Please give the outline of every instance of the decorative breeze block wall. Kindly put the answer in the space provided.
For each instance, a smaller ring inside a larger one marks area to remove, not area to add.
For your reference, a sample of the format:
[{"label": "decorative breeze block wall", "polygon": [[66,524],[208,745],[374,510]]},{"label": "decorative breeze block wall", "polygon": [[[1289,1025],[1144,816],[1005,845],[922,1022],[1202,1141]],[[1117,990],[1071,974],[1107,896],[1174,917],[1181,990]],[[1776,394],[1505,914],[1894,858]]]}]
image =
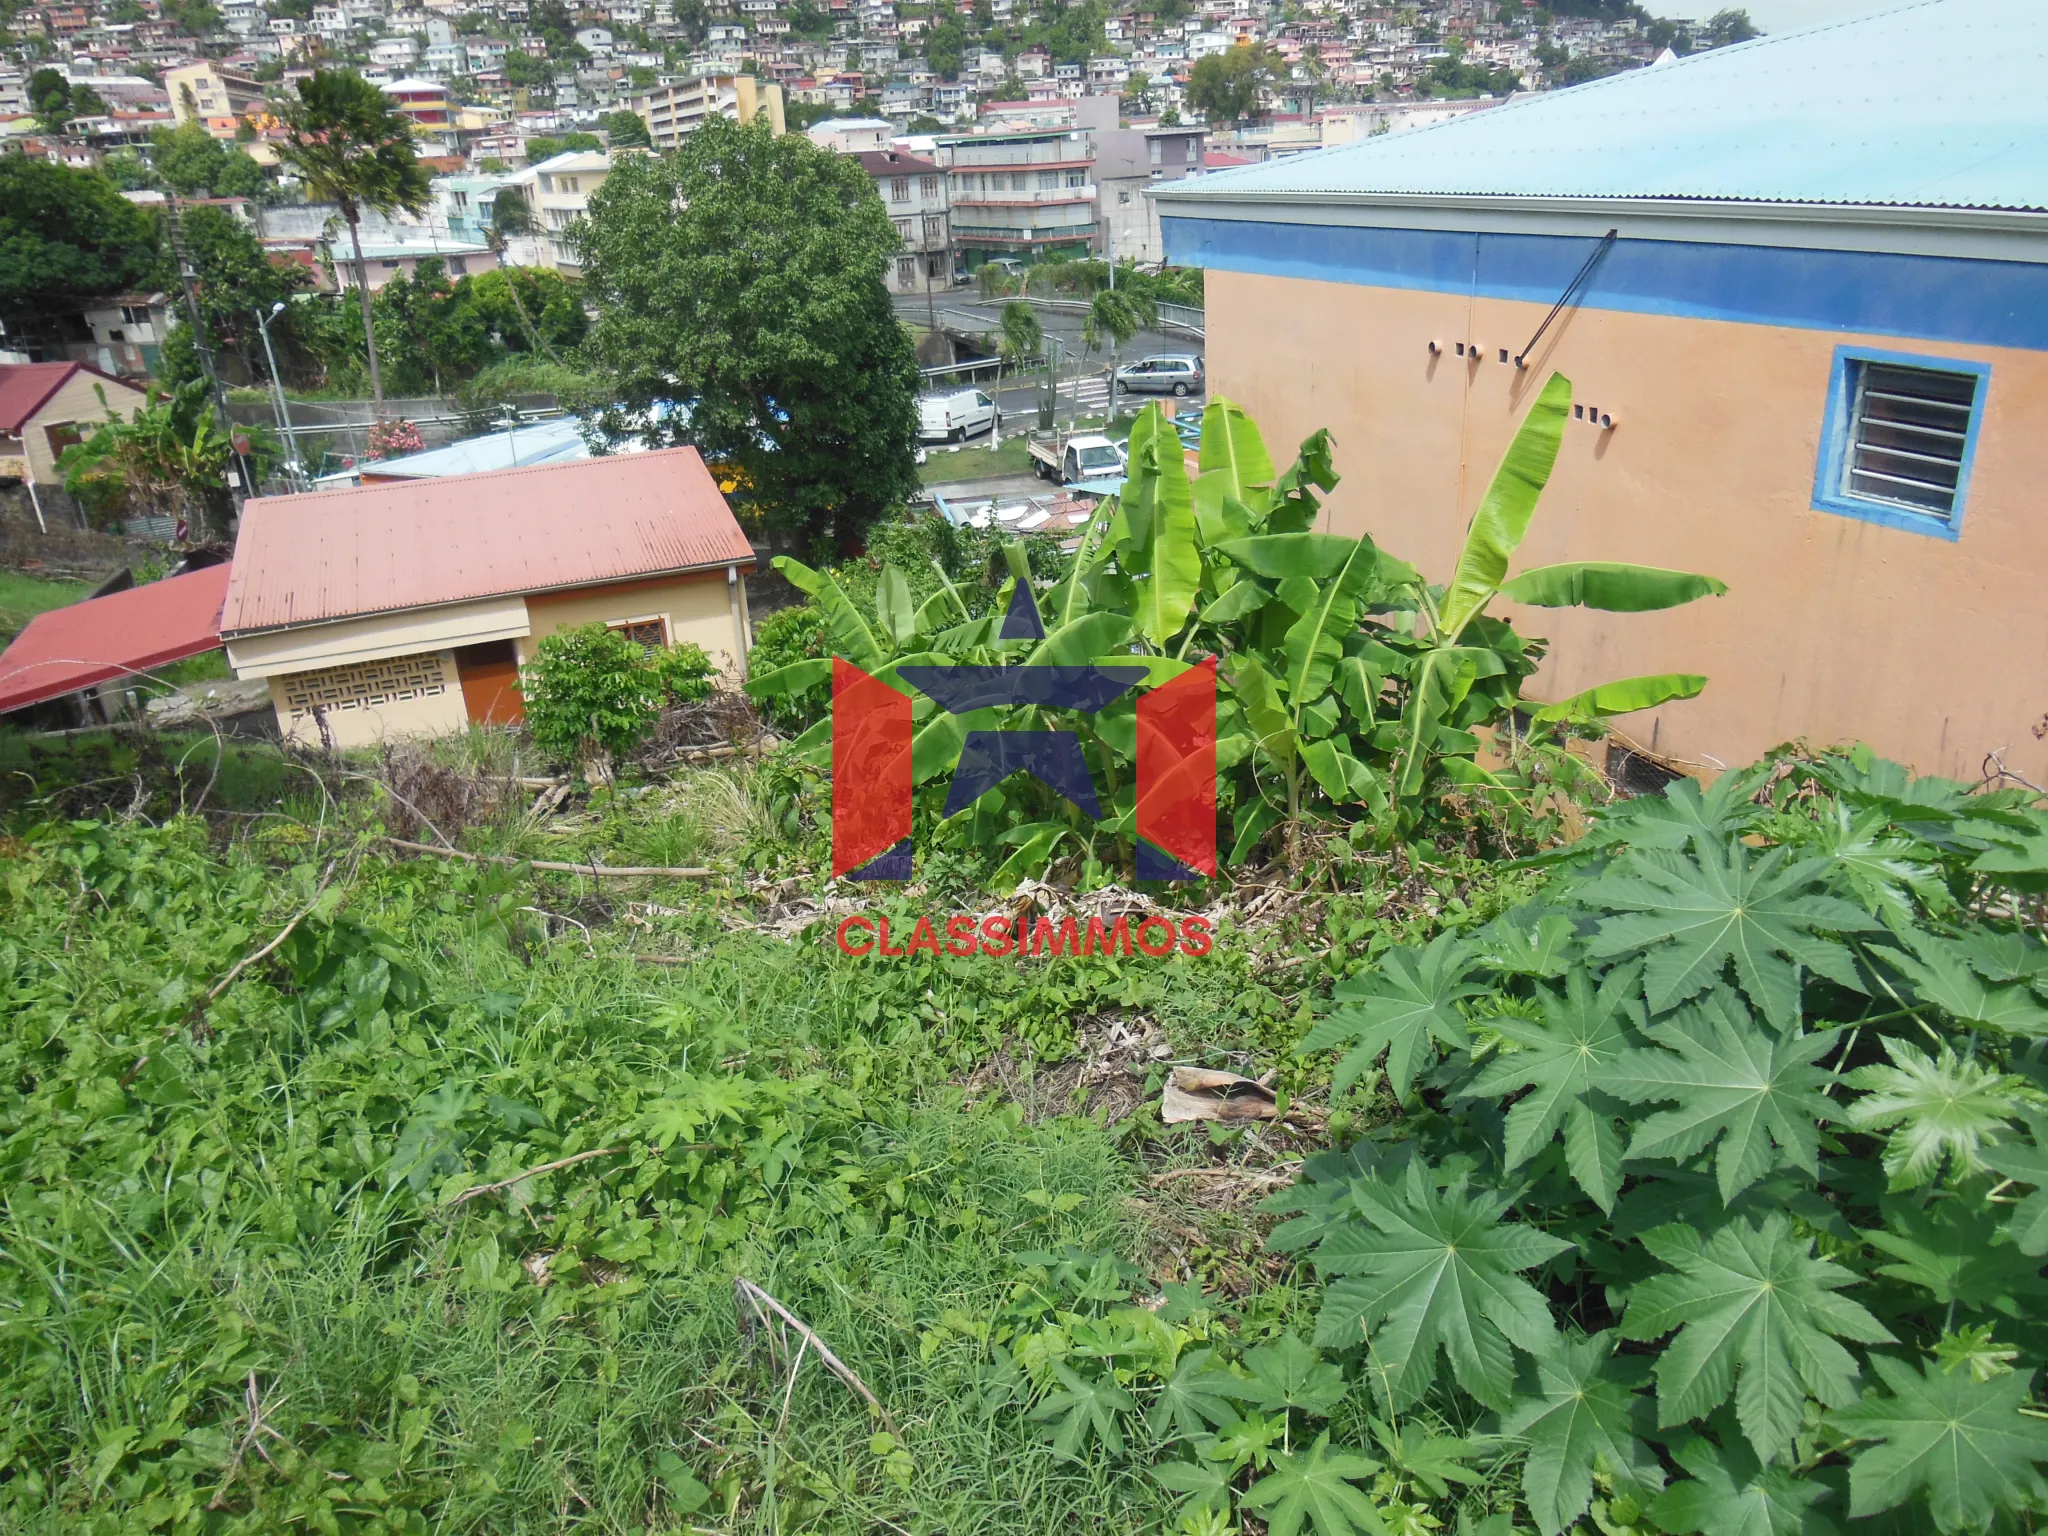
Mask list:
[{"label": "decorative breeze block wall", "polygon": [[281,680],[285,701],[294,718],[309,717],[316,707],[332,712],[373,708],[399,701],[430,697],[447,692],[448,682],[440,654],[423,653],[352,665],[325,668],[292,674]]}]

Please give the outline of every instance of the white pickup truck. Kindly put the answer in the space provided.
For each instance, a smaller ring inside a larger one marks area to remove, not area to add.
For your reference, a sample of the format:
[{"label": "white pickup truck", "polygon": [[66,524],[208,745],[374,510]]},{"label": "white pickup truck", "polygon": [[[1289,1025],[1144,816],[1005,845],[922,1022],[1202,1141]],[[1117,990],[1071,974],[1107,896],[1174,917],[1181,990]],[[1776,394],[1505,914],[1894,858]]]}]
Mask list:
[{"label": "white pickup truck", "polygon": [[1103,436],[1031,432],[1026,443],[1034,474],[1066,486],[1100,480],[1121,480],[1125,472],[1124,448]]}]

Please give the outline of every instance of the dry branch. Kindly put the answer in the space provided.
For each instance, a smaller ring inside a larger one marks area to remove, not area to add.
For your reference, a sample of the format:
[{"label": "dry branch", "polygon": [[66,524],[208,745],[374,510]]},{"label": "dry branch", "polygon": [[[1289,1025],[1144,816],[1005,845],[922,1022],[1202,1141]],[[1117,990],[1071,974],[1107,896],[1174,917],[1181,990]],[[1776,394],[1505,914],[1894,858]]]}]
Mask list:
[{"label": "dry branch", "polygon": [[[735,1277],[734,1284],[737,1298],[748,1306],[764,1324],[767,1320],[763,1308],[773,1312],[783,1323],[797,1331],[807,1346],[816,1352],[820,1359],[873,1409],[890,1432],[901,1440],[901,1433],[887,1411],[866,1384],[828,1348],[817,1334],[770,1294],[744,1277]],[[796,1363],[801,1364],[801,1348]]]},{"label": "dry branch", "polygon": [[715,871],[704,867],[643,866],[608,866],[592,863],[521,859],[506,855],[483,855],[450,848],[442,848],[393,837],[383,837],[381,842],[409,851],[465,861],[511,866],[524,864],[536,870],[581,874],[597,877],[642,877],[709,878]]},{"label": "dry branch", "polygon": [[518,1183],[589,1160],[622,1152],[625,1147],[606,1147],[586,1151],[530,1168],[503,1180],[471,1187],[443,1204],[448,1207],[456,1206],[483,1195],[504,1190]]}]

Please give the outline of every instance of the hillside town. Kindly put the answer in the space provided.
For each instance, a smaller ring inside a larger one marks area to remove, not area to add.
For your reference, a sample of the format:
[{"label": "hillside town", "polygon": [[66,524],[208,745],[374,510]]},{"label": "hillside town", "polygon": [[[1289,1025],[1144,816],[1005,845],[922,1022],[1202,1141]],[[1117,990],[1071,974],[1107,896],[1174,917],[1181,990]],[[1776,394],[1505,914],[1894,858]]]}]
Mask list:
[{"label": "hillside town", "polygon": [[[352,68],[382,89],[413,126],[416,153],[435,179],[433,207],[372,230],[380,271],[411,271],[419,251],[441,257],[452,274],[507,263],[576,273],[565,232],[620,151],[669,148],[707,114],[764,119],[850,154],[901,153],[955,174],[902,209],[906,262],[945,285],[989,259],[1084,253],[1159,262],[1158,221],[1133,194],[1143,185],[1441,122],[1526,92],[1569,85],[1755,36],[1745,13],[1727,9],[1701,21],[1657,19],[1629,0],[1383,2],[1379,0],[1122,0],[961,0],[955,5],[859,0],[368,0],[91,0],[91,4],[8,6],[0,74],[0,141],[10,152],[107,175],[134,200],[169,192],[225,199],[271,250],[319,267],[318,223],[294,212],[306,191],[276,156],[279,102],[316,69]],[[1058,164],[1058,185],[1035,172],[1029,214],[974,212],[989,154],[954,140],[1036,135],[1016,165]],[[484,234],[497,188],[516,187],[533,215],[533,231],[494,252]],[[231,152],[210,181],[178,174],[195,157],[194,126]]]}]

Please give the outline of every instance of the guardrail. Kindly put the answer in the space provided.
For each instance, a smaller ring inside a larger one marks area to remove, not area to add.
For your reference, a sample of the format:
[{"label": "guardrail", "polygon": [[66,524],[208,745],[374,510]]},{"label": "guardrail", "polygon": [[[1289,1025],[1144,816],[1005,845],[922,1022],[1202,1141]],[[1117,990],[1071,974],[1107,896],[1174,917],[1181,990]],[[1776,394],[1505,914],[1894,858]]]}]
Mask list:
[{"label": "guardrail", "polygon": [[[1203,308],[1159,302],[1156,306],[1161,331],[1178,331],[1202,340],[1206,340],[1206,316]],[[965,301],[973,304],[999,306],[1018,298],[1038,309],[1085,314],[1091,307],[1089,301],[1051,298],[1035,295],[1016,296]],[[957,323],[961,329],[983,331],[995,330],[997,326],[993,316],[964,315],[960,310],[943,310],[939,312],[942,323]]]}]

